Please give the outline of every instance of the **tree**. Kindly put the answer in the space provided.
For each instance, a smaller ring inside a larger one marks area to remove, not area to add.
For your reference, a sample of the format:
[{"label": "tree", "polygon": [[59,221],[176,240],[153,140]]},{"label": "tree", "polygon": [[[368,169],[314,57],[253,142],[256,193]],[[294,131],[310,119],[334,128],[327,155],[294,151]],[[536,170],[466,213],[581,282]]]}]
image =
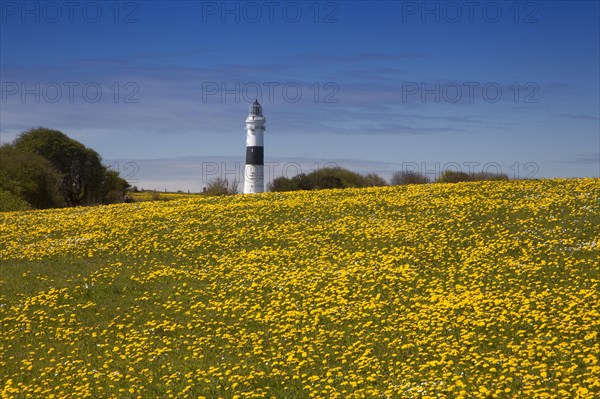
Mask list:
[{"label": "tree", "polygon": [[61,190],[61,179],[59,174],[53,167],[49,161],[37,154],[20,150],[9,144],[4,144],[0,149],[0,188],[27,203],[30,207],[41,209],[66,206]]},{"label": "tree", "polygon": [[424,184],[429,183],[429,179],[424,175],[420,173],[413,171],[396,171],[392,176],[390,182],[391,185],[396,185],[419,184]]},{"label": "tree", "polygon": [[61,189],[66,204],[71,206],[96,204],[110,202],[110,198],[116,198],[113,192],[128,186],[127,182],[116,175],[108,173],[108,168],[102,165],[100,156],[95,151],[72,139],[60,131],[40,127],[23,132],[15,141],[13,146],[20,150],[35,153],[47,159],[60,174],[62,180]]}]

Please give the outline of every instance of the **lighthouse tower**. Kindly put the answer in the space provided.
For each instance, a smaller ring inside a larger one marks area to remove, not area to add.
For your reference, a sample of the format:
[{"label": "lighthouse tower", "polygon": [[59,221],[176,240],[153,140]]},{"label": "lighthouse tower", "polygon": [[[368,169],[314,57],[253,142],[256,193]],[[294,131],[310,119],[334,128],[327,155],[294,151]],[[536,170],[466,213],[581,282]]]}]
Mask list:
[{"label": "lighthouse tower", "polygon": [[264,142],[263,137],[265,129],[265,119],[262,113],[262,107],[256,99],[250,107],[250,111],[246,121],[246,162],[244,172],[244,194],[250,194],[264,192]]}]

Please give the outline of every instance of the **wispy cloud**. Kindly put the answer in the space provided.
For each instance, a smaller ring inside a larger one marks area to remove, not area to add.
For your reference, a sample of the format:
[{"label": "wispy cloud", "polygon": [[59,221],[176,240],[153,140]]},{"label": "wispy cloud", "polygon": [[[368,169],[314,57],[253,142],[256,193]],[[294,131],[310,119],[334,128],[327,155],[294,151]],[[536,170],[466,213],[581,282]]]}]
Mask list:
[{"label": "wispy cloud", "polygon": [[599,116],[595,116],[587,114],[572,114],[560,113],[553,116],[557,117],[570,119],[581,120],[589,120],[596,121],[600,120]]},{"label": "wispy cloud", "polygon": [[360,54],[344,55],[320,54],[310,54],[299,58],[311,62],[328,63],[341,63],[345,64],[352,63],[362,63],[376,61],[396,61],[410,59],[421,59],[429,57],[424,53],[389,54],[381,53],[358,53]]},{"label": "wispy cloud", "polygon": [[600,169],[600,152],[596,153],[587,153],[585,154],[581,153],[575,155],[569,159],[559,160],[555,162],[561,163],[568,164],[575,164],[579,165],[586,164],[596,164]]},{"label": "wispy cloud", "polygon": [[203,57],[210,56],[223,51],[219,49],[204,49],[200,50],[194,50],[182,52],[162,52],[146,53],[132,54],[127,57],[116,56],[108,57],[98,57],[76,58],[67,61],[69,62],[84,66],[101,64],[110,65],[139,65],[142,61],[171,60],[175,60],[179,61],[184,58]]},{"label": "wispy cloud", "polygon": [[[220,50],[200,49],[184,52],[142,53],[125,58],[117,57],[75,58],[63,65],[2,65],[2,81],[46,84],[50,82],[80,82],[74,102],[62,101],[58,103],[22,101],[19,94],[2,103],[0,131],[4,139],[33,126],[42,126],[79,130],[117,130],[125,134],[142,131],[164,135],[202,135],[218,133],[224,136],[238,134],[243,128],[243,118],[247,105],[255,96],[254,86],[260,85],[263,103],[269,108],[269,123],[280,134],[330,133],[344,135],[438,135],[489,131],[501,129],[508,131],[515,127],[512,118],[519,112],[530,115],[533,107],[512,103],[511,83],[499,83],[505,95],[499,103],[486,102],[479,91],[472,100],[465,90],[457,103],[449,101],[441,95],[438,102],[433,95],[403,95],[407,83],[419,85],[424,82],[428,88],[453,82],[452,78],[412,82],[393,61],[426,58],[427,54],[413,53],[400,54],[366,53],[343,55],[307,54],[298,56],[291,61],[256,64],[211,62],[202,58]],[[334,64],[339,73],[332,82],[333,86],[324,86],[328,81],[314,81],[307,72],[296,73],[309,65],[322,62]],[[102,86],[103,96],[99,102],[89,102],[82,98],[81,87],[90,81]],[[286,84],[299,87],[302,95],[297,101],[291,101],[283,92]],[[133,91],[125,89],[125,84],[135,84],[135,103],[124,102],[126,96]],[[599,118],[586,114],[563,114],[565,118],[595,120]],[[549,83],[539,88],[567,88],[571,86]],[[276,82],[272,99],[266,82]],[[196,63],[180,62],[184,57],[201,59]],[[115,101],[114,84],[118,84],[118,101]],[[207,93],[208,84],[218,92]],[[488,107],[488,113],[480,112],[480,106]],[[234,120],[231,115],[243,115]],[[379,66],[378,61],[389,62]]]}]

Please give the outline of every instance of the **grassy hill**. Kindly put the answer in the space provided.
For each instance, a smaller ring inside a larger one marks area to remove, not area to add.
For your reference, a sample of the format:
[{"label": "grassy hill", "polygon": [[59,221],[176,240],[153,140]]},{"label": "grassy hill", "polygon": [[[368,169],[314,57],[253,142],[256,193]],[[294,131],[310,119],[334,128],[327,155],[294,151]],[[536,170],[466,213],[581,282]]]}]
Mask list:
[{"label": "grassy hill", "polygon": [[375,397],[468,398],[598,397],[600,390],[599,340],[600,316],[600,179],[576,179],[445,184],[198,198],[94,207],[0,214],[0,398],[352,398]]}]

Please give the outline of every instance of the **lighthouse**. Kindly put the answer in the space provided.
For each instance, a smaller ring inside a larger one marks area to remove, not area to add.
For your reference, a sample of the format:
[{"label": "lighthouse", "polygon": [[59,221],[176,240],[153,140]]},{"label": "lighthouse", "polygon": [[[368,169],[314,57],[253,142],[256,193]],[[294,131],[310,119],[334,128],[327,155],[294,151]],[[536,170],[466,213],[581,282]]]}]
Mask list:
[{"label": "lighthouse", "polygon": [[265,119],[262,113],[262,107],[256,99],[250,107],[249,115],[246,119],[246,160],[244,172],[244,194],[251,194],[264,192],[264,142],[263,138],[265,129]]}]

